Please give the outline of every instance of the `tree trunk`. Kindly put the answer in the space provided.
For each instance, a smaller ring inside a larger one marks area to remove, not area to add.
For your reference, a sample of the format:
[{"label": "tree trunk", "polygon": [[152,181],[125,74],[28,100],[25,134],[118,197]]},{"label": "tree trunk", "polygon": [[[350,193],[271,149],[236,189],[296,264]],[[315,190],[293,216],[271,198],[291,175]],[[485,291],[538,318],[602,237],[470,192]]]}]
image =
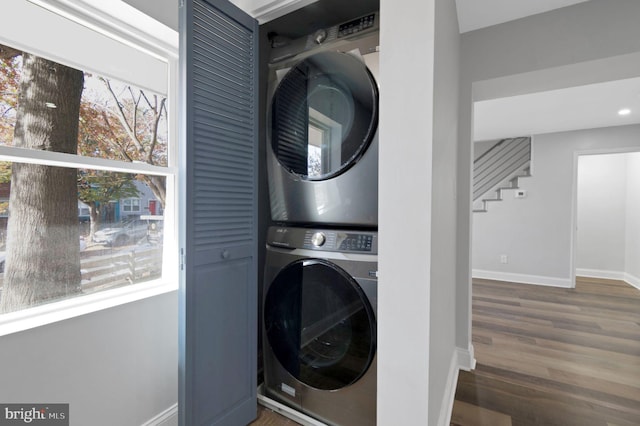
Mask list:
[{"label": "tree trunk", "polygon": [[163,210],[165,209],[166,193],[166,178],[163,176],[153,176],[143,175],[142,180],[151,190],[161,204]]},{"label": "tree trunk", "polygon": [[89,206],[90,218],[90,230],[89,241],[92,242],[94,238],[95,233],[98,229],[100,222],[99,210],[98,210],[96,202],[88,202],[87,205]]},{"label": "tree trunk", "polygon": [[[0,312],[14,311],[55,299],[59,299],[81,291],[79,236],[77,201],[77,173],[76,169],[28,164],[12,163],[10,209],[8,222],[7,253],[3,289],[0,301]],[[19,147],[76,154],[77,150],[79,107],[84,81],[82,72],[24,52],[20,95],[14,137],[14,146]]]}]

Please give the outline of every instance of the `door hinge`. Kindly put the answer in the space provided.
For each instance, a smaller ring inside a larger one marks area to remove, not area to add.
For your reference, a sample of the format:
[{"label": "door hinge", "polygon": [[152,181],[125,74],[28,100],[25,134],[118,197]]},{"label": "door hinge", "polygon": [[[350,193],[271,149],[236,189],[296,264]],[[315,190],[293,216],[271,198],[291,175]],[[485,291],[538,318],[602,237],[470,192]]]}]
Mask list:
[{"label": "door hinge", "polygon": [[181,271],[184,270],[185,257],[184,252],[184,248],[181,248],[180,251],[180,269]]}]

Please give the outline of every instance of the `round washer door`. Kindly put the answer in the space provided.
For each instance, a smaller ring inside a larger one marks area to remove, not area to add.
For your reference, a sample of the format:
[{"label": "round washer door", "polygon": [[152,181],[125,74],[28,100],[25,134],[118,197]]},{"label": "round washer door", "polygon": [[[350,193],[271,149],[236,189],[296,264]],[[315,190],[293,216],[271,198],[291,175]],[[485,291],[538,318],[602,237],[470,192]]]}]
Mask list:
[{"label": "round washer door", "polygon": [[304,59],[288,71],[278,86],[272,100],[271,111],[271,145],[276,158],[285,169],[307,180],[325,180],[341,174],[358,161],[364,153],[375,135],[378,122],[378,90],[374,79],[364,63],[353,55],[339,52],[321,52]]},{"label": "round washer door", "polygon": [[356,382],[368,369],[374,357],[376,349],[376,325],[374,312],[364,293],[354,279],[338,266],[326,261],[317,259],[295,261],[284,268],[270,285],[265,300],[264,317],[267,340],[280,364],[295,378],[310,387],[325,390],[336,390]]}]

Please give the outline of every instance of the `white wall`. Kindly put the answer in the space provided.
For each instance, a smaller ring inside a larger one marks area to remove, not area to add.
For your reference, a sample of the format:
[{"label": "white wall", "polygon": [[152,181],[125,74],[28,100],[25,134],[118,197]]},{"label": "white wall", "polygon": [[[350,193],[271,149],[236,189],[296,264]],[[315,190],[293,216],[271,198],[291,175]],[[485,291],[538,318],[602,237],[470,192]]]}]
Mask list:
[{"label": "white wall", "polygon": [[640,152],[631,153],[579,156],[578,181],[577,241],[576,266],[578,275],[617,279],[622,279],[640,288],[640,213]]},{"label": "white wall", "polygon": [[626,223],[625,272],[627,281],[640,289],[640,153],[632,153],[627,156],[627,186]]},{"label": "white wall", "polygon": [[379,209],[378,353],[378,369],[377,424],[382,425],[407,424],[428,424],[429,400],[429,368],[431,241],[432,237],[431,216],[434,72],[434,36],[435,0],[416,2],[412,0],[380,0],[381,27],[380,34],[380,86],[385,89],[380,92]]},{"label": "white wall", "polygon": [[112,426],[117,425],[140,425],[173,405],[177,400],[177,292],[169,293],[6,336],[0,337],[0,363],[1,367],[0,400],[4,403],[70,403],[70,425]]},{"label": "white wall", "polygon": [[471,248],[471,197],[470,190],[472,153],[473,101],[553,89],[640,75],[640,26],[635,24],[640,13],[640,2],[633,0],[621,0],[615,1],[593,0],[570,7],[462,34],[462,49],[460,111],[460,148],[458,154],[459,171],[458,176],[458,231],[457,344],[461,347],[471,342],[471,259],[471,253],[463,247]]},{"label": "white wall", "polygon": [[[474,276],[568,287],[572,286],[572,244],[574,161],[576,154],[599,151],[640,148],[640,125],[626,126],[538,135],[533,137],[532,177],[520,179],[521,188],[527,190],[527,198],[517,200],[507,192],[504,201],[490,204],[489,213],[475,213],[473,220],[473,262]],[[613,233],[610,240],[602,240],[609,249],[615,248],[615,252],[607,262],[624,259],[624,210],[620,210],[624,204],[625,184],[621,175],[616,181],[618,185],[608,190],[611,194],[618,194],[614,203],[618,211],[617,224],[612,224],[605,230]],[[500,263],[500,255],[508,255],[508,264]],[[605,238],[601,235],[592,238]]]},{"label": "white wall", "polygon": [[627,216],[626,206],[627,202],[627,154],[609,154],[605,155],[581,155],[578,160],[577,190],[577,228],[576,267],[580,276],[582,270],[602,271],[621,274],[625,269],[626,232]]}]

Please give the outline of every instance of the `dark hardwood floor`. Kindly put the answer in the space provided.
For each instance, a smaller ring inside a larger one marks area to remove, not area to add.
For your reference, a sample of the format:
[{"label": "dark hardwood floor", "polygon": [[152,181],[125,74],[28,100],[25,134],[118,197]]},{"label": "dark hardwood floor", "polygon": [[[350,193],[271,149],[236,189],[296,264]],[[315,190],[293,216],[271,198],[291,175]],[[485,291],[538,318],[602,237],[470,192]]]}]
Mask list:
[{"label": "dark hardwood floor", "polygon": [[[579,278],[575,290],[482,280],[473,280],[473,337],[477,367],[473,372],[460,372],[451,422],[453,426],[522,426],[533,425],[554,426],[640,426],[640,291],[620,281]],[[251,425],[290,426],[296,423],[260,407],[260,417]]]},{"label": "dark hardwood floor", "polygon": [[249,425],[262,426],[296,426],[300,424],[283,416],[259,405],[258,408],[258,416],[256,420]]},{"label": "dark hardwood floor", "polygon": [[473,340],[477,362],[476,371],[460,373],[451,425],[490,425],[633,426],[640,426],[640,291],[621,281],[578,278],[576,289],[564,289],[480,280],[473,280]]}]

